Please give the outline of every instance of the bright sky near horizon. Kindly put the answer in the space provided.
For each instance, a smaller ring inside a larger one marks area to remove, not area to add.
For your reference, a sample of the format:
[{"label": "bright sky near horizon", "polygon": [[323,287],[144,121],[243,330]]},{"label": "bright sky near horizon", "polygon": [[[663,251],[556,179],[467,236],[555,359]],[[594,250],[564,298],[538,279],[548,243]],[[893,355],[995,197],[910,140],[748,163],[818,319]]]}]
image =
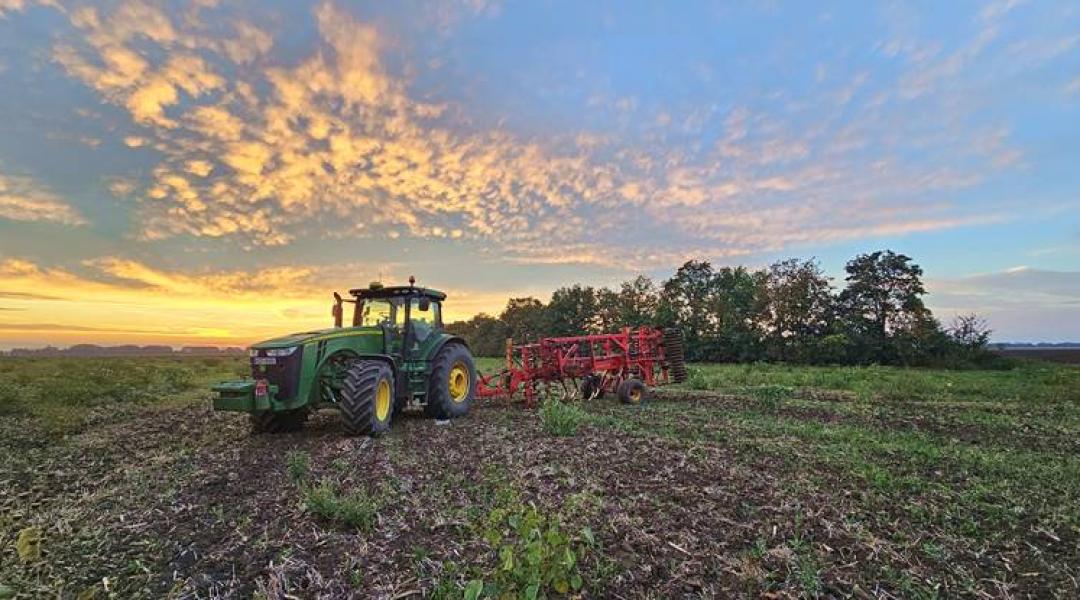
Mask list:
[{"label": "bright sky near horizon", "polygon": [[449,291],[448,317],[499,311],[508,296],[538,295],[567,284],[614,285],[641,272],[662,280],[688,258],[759,267],[784,257],[817,257],[841,285],[844,261],[859,253],[888,247],[911,255],[925,269],[931,308],[946,321],[958,311],[987,316],[998,341],[1080,341],[1080,5],[1073,1],[843,2],[501,2],[492,0],[371,2],[62,1],[0,0],[0,347],[80,343],[244,344],[269,335],[329,324],[330,292],[372,281],[401,282],[414,273],[422,284]]}]

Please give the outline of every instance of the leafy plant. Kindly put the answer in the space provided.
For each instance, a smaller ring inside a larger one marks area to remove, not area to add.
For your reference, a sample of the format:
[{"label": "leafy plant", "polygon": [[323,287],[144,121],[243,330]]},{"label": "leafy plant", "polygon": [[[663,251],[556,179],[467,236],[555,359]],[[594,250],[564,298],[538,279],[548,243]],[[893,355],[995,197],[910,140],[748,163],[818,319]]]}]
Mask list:
[{"label": "leafy plant", "polygon": [[542,427],[547,433],[558,436],[571,436],[576,435],[581,425],[587,418],[587,413],[577,405],[565,403],[552,399],[548,399],[541,405],[540,414]]},{"label": "leafy plant", "polygon": [[595,537],[590,529],[584,528],[575,536],[566,532],[560,514],[542,512],[532,503],[511,509],[499,508],[489,513],[484,538],[497,552],[498,564],[489,586],[483,587],[481,582],[473,580],[466,589],[466,598],[470,591],[479,596],[478,588],[489,591],[490,595],[501,597],[507,596],[534,599],[552,592],[563,594],[580,591],[584,583],[580,570],[581,561],[589,554],[595,545]]}]

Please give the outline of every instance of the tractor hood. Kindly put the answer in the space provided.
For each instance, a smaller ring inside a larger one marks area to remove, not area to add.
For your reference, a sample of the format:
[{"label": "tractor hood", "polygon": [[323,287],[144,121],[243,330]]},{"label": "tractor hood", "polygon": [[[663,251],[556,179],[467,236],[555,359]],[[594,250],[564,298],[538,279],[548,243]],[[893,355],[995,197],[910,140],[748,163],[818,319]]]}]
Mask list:
[{"label": "tractor hood", "polygon": [[295,333],[259,342],[251,345],[252,349],[262,349],[290,347],[332,338],[360,335],[382,335],[382,330],[377,327],[346,327],[344,328],[331,328]]}]

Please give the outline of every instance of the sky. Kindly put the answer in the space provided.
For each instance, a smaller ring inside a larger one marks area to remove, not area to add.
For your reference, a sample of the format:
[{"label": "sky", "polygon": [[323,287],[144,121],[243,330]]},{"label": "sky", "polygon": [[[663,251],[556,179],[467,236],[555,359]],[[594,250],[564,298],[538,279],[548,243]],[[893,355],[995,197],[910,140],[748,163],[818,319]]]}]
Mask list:
[{"label": "sky", "polygon": [[547,296],[565,284],[613,285],[643,273],[661,281],[689,258],[757,268],[786,257],[816,258],[840,286],[845,262],[860,253],[889,248],[910,255],[925,271],[928,304],[945,323],[957,313],[979,312],[1000,341],[1080,341],[1080,5],[1073,1],[887,2],[594,2],[465,0],[374,2],[192,2],[0,0],[0,348],[81,343],[246,344],[272,335],[330,324],[330,293],[378,280],[394,285],[414,274],[420,284],[448,291],[447,318],[498,312],[509,296]]}]

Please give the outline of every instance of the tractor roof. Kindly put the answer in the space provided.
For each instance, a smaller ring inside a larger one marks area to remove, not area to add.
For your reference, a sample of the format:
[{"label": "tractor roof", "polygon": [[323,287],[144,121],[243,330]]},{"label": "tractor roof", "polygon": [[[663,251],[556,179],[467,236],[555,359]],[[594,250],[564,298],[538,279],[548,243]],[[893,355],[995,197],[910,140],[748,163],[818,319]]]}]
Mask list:
[{"label": "tractor roof", "polygon": [[446,298],[446,294],[440,291],[428,288],[409,286],[393,286],[383,287],[379,287],[359,288],[348,290],[352,296],[362,299],[375,298],[387,298],[421,296],[425,296],[433,300],[441,301]]}]

